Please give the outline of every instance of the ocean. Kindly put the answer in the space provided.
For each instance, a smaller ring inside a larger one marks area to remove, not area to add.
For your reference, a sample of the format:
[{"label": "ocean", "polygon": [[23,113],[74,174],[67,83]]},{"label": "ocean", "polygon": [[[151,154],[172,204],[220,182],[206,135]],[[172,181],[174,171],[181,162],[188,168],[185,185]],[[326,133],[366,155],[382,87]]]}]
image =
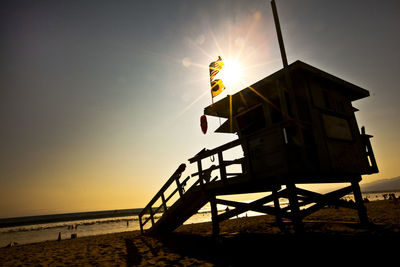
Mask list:
[{"label": "ocean", "polygon": [[[50,240],[56,240],[61,232],[61,239],[70,239],[72,234],[77,234],[77,237],[92,236],[96,235],[130,231],[139,230],[138,215],[134,215],[132,216],[110,217],[106,218],[86,219],[77,220],[73,219],[69,220],[65,217],[66,221],[59,222],[39,223],[25,225],[4,227],[0,228],[0,247],[6,246],[12,242],[16,244],[23,244],[39,242]],[[185,223],[197,223],[211,220],[210,212],[202,212],[193,216]],[[38,216],[40,221],[41,217],[42,216]],[[89,217],[92,213],[88,213]]]},{"label": "ocean", "polygon": [[[95,212],[77,213],[53,215],[36,216],[19,218],[5,219],[0,219],[0,247],[4,247],[8,245],[12,242],[16,244],[24,244],[40,242],[50,240],[56,240],[61,232],[61,239],[70,239],[72,234],[76,234],[78,238],[80,237],[139,230],[138,215],[139,209],[134,209],[130,210],[106,211]],[[198,213],[187,220],[185,224],[197,223],[211,221],[211,214],[207,206]],[[399,192],[371,192],[367,193],[363,193],[363,198],[368,198],[370,201],[383,200],[385,195],[393,193],[399,198]],[[260,215],[260,213],[250,211],[238,216],[253,216]],[[352,195],[348,195],[343,198],[349,200],[353,199]],[[224,207],[219,207],[220,210],[224,210]],[[149,227],[150,223],[145,226]]]}]

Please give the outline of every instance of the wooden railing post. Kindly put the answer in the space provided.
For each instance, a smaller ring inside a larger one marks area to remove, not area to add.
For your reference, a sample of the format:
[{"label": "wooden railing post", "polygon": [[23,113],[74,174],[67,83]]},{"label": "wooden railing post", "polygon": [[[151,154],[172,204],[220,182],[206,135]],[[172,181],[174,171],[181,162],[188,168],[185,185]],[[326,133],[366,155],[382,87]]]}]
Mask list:
[{"label": "wooden railing post", "polygon": [[149,212],[152,224],[153,225],[154,225],[154,221],[153,212],[152,206],[149,207]]},{"label": "wooden railing post", "polygon": [[164,191],[161,195],[162,203],[164,210],[165,213],[167,210],[166,199],[165,201]]},{"label": "wooden railing post", "polygon": [[204,183],[203,178],[202,167],[201,160],[200,158],[197,162],[199,176],[200,184],[202,187]]},{"label": "wooden railing post", "polygon": [[372,168],[374,172],[378,172],[378,169],[376,161],[369,138],[366,138],[366,147],[368,151],[368,153],[367,154],[370,160],[371,164],[371,168]]},{"label": "wooden railing post", "polygon": [[175,179],[178,190],[180,197],[184,196],[183,195],[182,185],[180,184],[179,180],[179,176],[177,176],[176,179]]},{"label": "wooden railing post", "polygon": [[[151,219],[152,227],[155,223],[154,216],[162,207],[165,213],[168,208],[167,203],[178,190],[182,197],[183,191],[183,187],[179,180],[179,179],[186,168],[186,164],[182,163],[158,192],[141,212],[139,215],[139,222],[141,231],[143,234],[143,229],[146,223]],[[174,182],[174,179],[177,184],[177,188],[167,197],[164,195],[166,191]],[[162,203],[160,206],[155,208],[154,211],[152,207],[161,197]],[[143,215],[148,213],[150,216],[143,221]],[[186,183],[189,177],[184,180],[183,184],[187,184]]]},{"label": "wooden railing post", "polygon": [[225,164],[224,164],[222,151],[220,151],[218,152],[218,156],[220,171],[221,179],[222,181],[226,181],[227,177],[226,176],[226,171]]},{"label": "wooden railing post", "polygon": [[143,234],[143,227],[142,220],[142,216],[143,215],[139,214],[139,222],[141,234]]}]

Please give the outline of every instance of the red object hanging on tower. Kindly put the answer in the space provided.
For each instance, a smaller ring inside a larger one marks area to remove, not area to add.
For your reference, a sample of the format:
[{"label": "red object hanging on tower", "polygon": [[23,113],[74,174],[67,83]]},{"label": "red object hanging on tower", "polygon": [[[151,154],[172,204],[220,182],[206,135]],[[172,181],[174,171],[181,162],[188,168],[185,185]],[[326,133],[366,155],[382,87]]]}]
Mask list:
[{"label": "red object hanging on tower", "polygon": [[200,122],[201,128],[203,133],[206,134],[208,126],[206,115],[202,115],[200,118]]}]

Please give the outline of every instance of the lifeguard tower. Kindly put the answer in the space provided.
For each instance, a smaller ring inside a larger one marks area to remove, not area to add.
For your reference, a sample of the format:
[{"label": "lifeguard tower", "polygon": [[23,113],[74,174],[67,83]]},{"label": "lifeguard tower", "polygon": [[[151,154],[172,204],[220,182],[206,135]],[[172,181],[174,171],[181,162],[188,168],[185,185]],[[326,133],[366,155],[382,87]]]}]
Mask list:
[{"label": "lifeguard tower", "polygon": [[[370,142],[371,135],[366,134],[363,126],[360,130],[355,117],[356,108],[352,107],[352,102],[369,96],[369,91],[300,61],[288,65],[283,52],[284,68],[232,95],[228,96],[204,108],[204,114],[227,119],[215,132],[238,134],[238,139],[213,149],[203,150],[187,161],[197,165],[197,172],[180,180],[186,164],[182,164],[139,215],[140,229],[144,232],[144,227],[150,220],[152,225],[149,231],[155,233],[173,231],[206,204],[210,202],[214,235],[219,233],[219,222],[250,210],[275,215],[278,223],[282,226],[282,218],[287,218],[293,221],[295,231],[302,231],[302,219],[327,205],[333,205],[357,209],[361,223],[367,223],[368,219],[361,195],[359,184],[362,175],[376,173],[378,169]],[[299,188],[300,184],[325,184],[327,183],[348,183],[349,185],[329,193],[323,194]],[[220,198],[226,195],[245,193],[265,193],[265,196],[250,203],[237,202]],[[236,147],[243,149],[243,157],[232,160],[224,160],[224,154]],[[218,162],[207,168],[203,168],[203,162],[212,156],[218,158]],[[352,191],[354,195],[355,203],[340,199]],[[220,214],[217,210],[217,203],[232,208]],[[239,165],[240,172],[229,173],[227,166]],[[287,199],[289,204],[284,207],[279,203],[282,198]],[[185,192],[182,185],[191,183],[193,184]],[[178,199],[169,205],[168,203],[177,193]],[[279,21],[276,21],[279,39]]]}]

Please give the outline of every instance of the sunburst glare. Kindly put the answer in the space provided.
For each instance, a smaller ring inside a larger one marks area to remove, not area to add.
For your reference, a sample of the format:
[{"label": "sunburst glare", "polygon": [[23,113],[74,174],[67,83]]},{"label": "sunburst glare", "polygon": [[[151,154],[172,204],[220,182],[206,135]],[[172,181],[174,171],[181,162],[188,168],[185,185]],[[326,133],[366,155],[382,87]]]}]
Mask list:
[{"label": "sunburst glare", "polygon": [[223,59],[224,63],[224,66],[220,72],[220,77],[228,90],[239,90],[242,83],[243,73],[243,68],[241,64],[236,60],[234,60],[227,58],[228,59]]}]

